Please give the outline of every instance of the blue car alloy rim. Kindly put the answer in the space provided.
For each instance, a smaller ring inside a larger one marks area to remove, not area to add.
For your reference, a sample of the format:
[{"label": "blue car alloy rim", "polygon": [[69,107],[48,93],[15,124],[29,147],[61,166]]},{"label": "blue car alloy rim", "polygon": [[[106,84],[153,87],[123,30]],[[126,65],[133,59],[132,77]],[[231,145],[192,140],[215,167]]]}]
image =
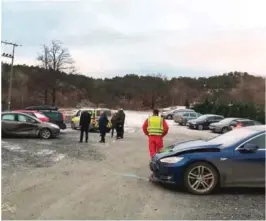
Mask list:
[{"label": "blue car alloy rim", "polygon": [[188,183],[193,190],[197,192],[201,192],[201,193],[209,191],[213,186],[215,182],[215,178],[213,172],[208,168],[204,166],[197,166],[193,168],[192,168],[188,174]]}]

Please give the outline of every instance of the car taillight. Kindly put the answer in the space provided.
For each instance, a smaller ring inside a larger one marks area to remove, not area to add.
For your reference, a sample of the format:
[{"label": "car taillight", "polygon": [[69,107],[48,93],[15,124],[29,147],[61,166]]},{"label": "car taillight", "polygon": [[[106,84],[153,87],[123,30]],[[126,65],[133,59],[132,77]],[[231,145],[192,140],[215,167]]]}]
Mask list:
[{"label": "car taillight", "polygon": [[62,114],[63,121],[67,120],[66,119],[66,116],[64,112]]}]

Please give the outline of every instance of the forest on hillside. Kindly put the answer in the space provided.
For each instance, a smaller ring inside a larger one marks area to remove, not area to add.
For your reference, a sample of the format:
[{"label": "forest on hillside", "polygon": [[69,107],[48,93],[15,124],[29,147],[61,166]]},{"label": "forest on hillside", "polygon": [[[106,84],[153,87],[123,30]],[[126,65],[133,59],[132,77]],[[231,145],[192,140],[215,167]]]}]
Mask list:
[{"label": "forest on hillside", "polygon": [[[218,76],[194,78],[184,77],[173,78],[169,80],[161,76],[155,75],[139,76],[134,74],[130,74],[122,77],[118,77],[101,79],[96,79],[82,75],[74,74],[69,74],[59,71],[53,71],[38,67],[22,65],[14,67],[14,72],[12,96],[12,108],[21,108],[32,105],[41,104],[50,104],[54,103],[58,106],[63,107],[76,107],[79,105],[87,105],[104,106],[112,108],[122,107],[129,109],[150,109],[154,107],[165,107],[175,105],[184,105],[187,103],[199,102],[207,99],[213,101],[225,104],[236,101],[238,102],[253,103],[264,106],[265,100],[265,82],[264,78],[250,75],[246,73],[234,72],[229,73]],[[6,64],[2,64],[2,102],[7,103],[7,97],[10,65]]]},{"label": "forest on hillside", "polygon": [[[226,104],[236,102],[251,103],[265,107],[265,78],[250,75],[245,72],[231,72],[218,76],[193,78],[187,77],[175,77],[171,79],[167,79],[161,75],[142,75],[130,74],[120,77],[97,79],[76,73],[74,62],[68,51],[60,41],[52,41],[50,45],[43,45],[42,49],[36,58],[40,64],[39,66],[18,65],[14,67],[11,109],[22,108],[30,105],[47,104],[54,104],[60,107],[94,106],[101,107],[135,109],[139,110],[164,107],[199,102],[206,100],[222,104]],[[7,100],[8,86],[10,70],[10,65],[2,62],[2,105],[6,106]]]}]

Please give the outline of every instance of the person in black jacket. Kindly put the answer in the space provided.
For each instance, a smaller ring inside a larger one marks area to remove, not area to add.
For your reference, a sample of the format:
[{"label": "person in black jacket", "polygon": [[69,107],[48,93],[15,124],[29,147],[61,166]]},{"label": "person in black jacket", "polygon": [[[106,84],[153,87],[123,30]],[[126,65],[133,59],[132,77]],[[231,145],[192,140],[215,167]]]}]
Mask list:
[{"label": "person in black jacket", "polygon": [[111,125],[112,123],[111,132],[111,136],[112,138],[114,134],[114,130],[116,129],[116,117],[117,113],[114,113],[111,119]]},{"label": "person in black jacket", "polygon": [[99,120],[99,131],[100,129],[101,140],[98,142],[102,143],[105,143],[105,137],[107,129],[108,121],[108,119],[105,113],[103,112],[102,111],[101,116]]},{"label": "person in black jacket", "polygon": [[123,110],[124,109],[120,109],[117,115],[116,123],[118,124],[116,125],[117,131],[117,139],[123,139],[124,135],[124,128],[125,118],[125,114]]},{"label": "person in black jacket", "polygon": [[88,141],[88,136],[89,128],[91,120],[91,116],[89,112],[87,111],[83,111],[80,118],[80,143],[84,142],[83,141],[83,135],[85,131],[85,139],[87,143]]}]

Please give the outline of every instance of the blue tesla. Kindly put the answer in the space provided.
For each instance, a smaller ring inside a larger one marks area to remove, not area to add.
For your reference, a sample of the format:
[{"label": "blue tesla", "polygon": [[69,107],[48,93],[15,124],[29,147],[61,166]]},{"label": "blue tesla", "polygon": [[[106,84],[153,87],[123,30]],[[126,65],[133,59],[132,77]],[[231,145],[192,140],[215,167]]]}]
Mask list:
[{"label": "blue tesla", "polygon": [[218,187],[265,187],[265,145],[266,125],[254,126],[246,127],[234,130],[214,138],[206,141],[202,140],[195,140],[175,144],[165,148],[154,156],[150,164],[150,168],[153,173],[153,181],[176,184],[184,186],[188,192],[199,195],[210,194]]}]

